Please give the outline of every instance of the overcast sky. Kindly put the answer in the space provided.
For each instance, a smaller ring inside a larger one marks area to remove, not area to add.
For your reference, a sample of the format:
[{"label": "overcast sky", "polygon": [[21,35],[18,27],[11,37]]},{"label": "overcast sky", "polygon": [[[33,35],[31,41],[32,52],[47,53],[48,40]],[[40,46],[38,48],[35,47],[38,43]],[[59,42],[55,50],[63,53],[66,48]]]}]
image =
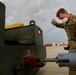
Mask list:
[{"label": "overcast sky", "polygon": [[65,30],[58,28],[57,28],[51,24],[51,19],[55,18],[57,21],[58,22],[62,22],[60,21],[56,18],[56,13],[59,8],[65,8],[68,12],[76,15],[76,0],[0,0],[2,2],[6,5],[6,25],[11,24],[22,22],[23,23],[26,25],[28,25],[30,20],[35,20],[37,25],[43,30],[44,42],[45,43],[52,43],[52,42],[54,43],[67,42],[67,36],[65,32]]}]

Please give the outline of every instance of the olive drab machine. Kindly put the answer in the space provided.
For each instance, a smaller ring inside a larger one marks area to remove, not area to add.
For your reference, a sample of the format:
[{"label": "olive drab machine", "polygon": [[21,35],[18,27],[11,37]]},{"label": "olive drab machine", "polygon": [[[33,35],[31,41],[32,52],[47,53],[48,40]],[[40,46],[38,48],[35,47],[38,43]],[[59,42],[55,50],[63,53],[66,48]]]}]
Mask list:
[{"label": "olive drab machine", "polygon": [[0,75],[33,75],[35,73],[39,70],[39,68],[43,67],[45,65],[42,60],[45,58],[46,58],[46,49],[44,45],[43,47],[43,34],[41,28],[36,25],[35,23],[36,22],[32,20],[30,21],[28,26],[24,26],[24,24],[22,23],[14,24],[5,26],[5,6],[4,4],[0,2]]},{"label": "olive drab machine", "polygon": [[28,26],[23,26],[25,25],[21,23],[17,24],[13,24],[9,26],[5,26],[5,6],[4,4],[0,2],[0,75],[32,75],[38,71],[38,70],[44,66],[46,62],[54,62],[59,63],[57,64],[61,67],[76,67],[76,52],[68,53],[59,53],[56,58],[46,58],[46,48],[47,47],[43,46],[43,38],[42,33],[43,35],[41,28],[37,26],[33,20],[30,21]]}]

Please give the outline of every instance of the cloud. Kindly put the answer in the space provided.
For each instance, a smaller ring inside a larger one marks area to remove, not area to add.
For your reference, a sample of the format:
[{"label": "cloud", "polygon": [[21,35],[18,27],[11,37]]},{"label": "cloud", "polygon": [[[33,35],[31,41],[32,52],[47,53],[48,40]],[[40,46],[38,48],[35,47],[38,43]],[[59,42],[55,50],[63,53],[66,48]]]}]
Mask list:
[{"label": "cloud", "polygon": [[[67,42],[68,40],[67,41],[67,36],[64,30],[62,29],[54,29],[56,30],[51,30],[53,31],[46,33],[48,34],[44,34],[47,35],[43,38],[45,39],[44,42],[47,43],[59,43],[65,41]],[[50,40],[47,40],[48,39]]]},{"label": "cloud", "polygon": [[[67,10],[68,10],[69,13],[73,13],[76,14],[76,7],[75,9],[76,5],[76,0],[0,0],[1,1],[6,5],[6,25],[12,23],[10,24],[21,22],[25,24],[26,25],[28,25],[29,21],[33,19],[34,20],[35,20],[37,25],[42,28],[42,29],[44,32],[44,40],[45,42],[50,41],[58,42],[59,40],[59,42],[62,41],[66,41],[66,36],[63,30],[60,32],[59,32],[60,30],[55,27],[51,24],[51,19],[55,18],[58,22],[62,22],[56,18],[56,13],[58,9],[63,7],[64,8]],[[63,33],[64,37],[63,35],[64,38],[60,40],[58,39],[58,41],[55,37],[57,34],[58,38],[61,37],[63,37],[59,35],[62,35]],[[54,39],[49,39],[52,37]]]},{"label": "cloud", "polygon": [[[6,20],[8,22],[6,23],[12,24],[13,24],[14,21],[15,23],[15,18],[14,17],[9,15]],[[8,24],[6,24],[6,25],[7,25]]]}]

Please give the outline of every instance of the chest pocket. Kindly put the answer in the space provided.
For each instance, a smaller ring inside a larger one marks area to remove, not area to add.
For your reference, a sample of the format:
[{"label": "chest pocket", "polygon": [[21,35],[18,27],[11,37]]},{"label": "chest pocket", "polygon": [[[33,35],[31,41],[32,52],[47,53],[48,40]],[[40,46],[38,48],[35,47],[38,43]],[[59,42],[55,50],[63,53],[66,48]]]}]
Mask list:
[{"label": "chest pocket", "polygon": [[70,31],[74,31],[75,27],[75,25],[74,24],[68,25],[70,24],[66,24],[65,27],[66,30]]},{"label": "chest pocket", "polygon": [[70,36],[75,38],[76,36],[76,24],[74,23],[70,23],[72,24],[66,24],[65,29],[66,31]]}]

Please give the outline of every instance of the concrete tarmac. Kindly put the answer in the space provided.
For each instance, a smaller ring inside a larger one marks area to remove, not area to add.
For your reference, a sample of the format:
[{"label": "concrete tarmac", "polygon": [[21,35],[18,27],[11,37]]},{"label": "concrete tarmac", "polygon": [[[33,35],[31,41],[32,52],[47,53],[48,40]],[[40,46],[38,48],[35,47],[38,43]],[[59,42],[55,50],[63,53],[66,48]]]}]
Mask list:
[{"label": "concrete tarmac", "polygon": [[[45,66],[38,71],[35,75],[68,75],[68,67],[59,67],[58,64],[57,64],[54,62],[47,62]],[[68,53],[68,51],[67,50],[63,50],[65,49],[61,46],[56,46],[54,47],[46,47],[46,51],[47,57],[55,58],[58,54],[59,53]]]}]

